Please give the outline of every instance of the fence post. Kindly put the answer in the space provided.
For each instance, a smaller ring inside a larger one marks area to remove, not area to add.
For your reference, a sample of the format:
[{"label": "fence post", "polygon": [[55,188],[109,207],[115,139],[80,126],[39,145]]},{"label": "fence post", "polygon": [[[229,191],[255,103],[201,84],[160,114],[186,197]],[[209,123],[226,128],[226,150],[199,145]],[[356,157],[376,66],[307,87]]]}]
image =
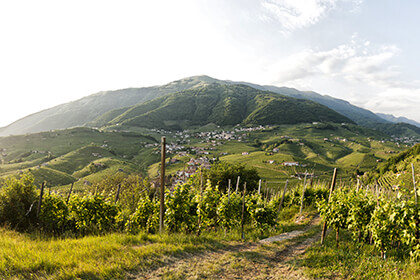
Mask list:
[{"label": "fence post", "polygon": [[288,180],[286,180],[286,181],[283,192],[281,200],[279,205],[277,217],[276,215],[276,222],[277,224],[278,216],[282,207],[282,203],[283,204],[286,191],[288,183]]},{"label": "fence post", "polygon": [[413,163],[411,163],[412,171],[412,176],[414,189],[415,201],[416,209],[418,205],[418,203],[417,192],[416,187],[415,172]]},{"label": "fence post", "polygon": [[36,216],[39,217],[39,215],[41,208],[43,195],[45,184],[45,182],[42,182],[41,187],[39,201],[38,205],[37,210]]},{"label": "fence post", "polygon": [[116,204],[119,199],[120,192],[121,188],[121,184],[118,184],[117,192],[116,195],[115,200],[115,202]]},{"label": "fence post", "polygon": [[72,191],[74,183],[72,183],[70,188],[69,192],[66,202],[67,205],[69,202],[69,201]]},{"label": "fence post", "polygon": [[231,179],[229,179],[228,182],[228,205],[230,202],[230,193],[231,183]]},{"label": "fence post", "polygon": [[[418,213],[417,208],[418,210],[418,201],[416,185],[415,176],[415,172],[413,163],[411,163],[412,171],[413,182],[415,198],[415,206],[416,212],[417,214]],[[415,217],[416,229],[417,227],[416,234],[416,239],[418,240],[420,236],[419,223],[419,216],[416,214]]]},{"label": "fence post", "polygon": [[244,220],[245,204],[246,187],[246,181],[244,185],[243,198],[242,209],[241,226],[241,237],[243,241],[245,239],[244,228]]},{"label": "fence post", "polygon": [[[203,180],[202,167],[200,167],[200,195],[198,204],[201,209],[202,202],[203,192]],[[201,231],[201,218],[202,214],[200,210],[198,213],[198,229],[197,234],[200,235]]]},{"label": "fence post", "polygon": [[259,195],[261,191],[261,186],[262,180],[260,178],[259,182],[258,193]]},{"label": "fence post", "polygon": [[303,205],[305,191],[306,187],[307,171],[305,171],[305,174],[303,187],[301,200],[301,204],[300,208],[299,217],[302,215]]},{"label": "fence post", "polygon": [[164,212],[165,210],[164,205],[164,201],[165,181],[165,170],[166,150],[166,138],[163,136],[161,139],[161,167],[160,190],[160,210],[159,229],[159,233],[162,234],[163,232]]},{"label": "fence post", "polygon": [[359,190],[360,184],[360,180],[361,179],[357,178],[357,183],[356,192],[360,191]]},{"label": "fence post", "polygon": [[238,191],[240,179],[240,176],[238,176],[237,181],[235,194],[236,193],[237,195]]},{"label": "fence post", "polygon": [[[329,203],[335,186],[337,174],[337,168],[334,168],[334,171],[331,185],[330,190],[328,201]],[[324,222],[321,237],[321,246],[324,242],[324,240],[326,232],[327,226],[326,222]]]}]

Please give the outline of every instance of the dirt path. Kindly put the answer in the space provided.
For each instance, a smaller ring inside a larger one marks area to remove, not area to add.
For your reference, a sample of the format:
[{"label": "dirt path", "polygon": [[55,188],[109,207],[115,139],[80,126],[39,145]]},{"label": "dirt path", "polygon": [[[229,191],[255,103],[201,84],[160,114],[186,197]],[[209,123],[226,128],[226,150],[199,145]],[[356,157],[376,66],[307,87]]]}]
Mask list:
[{"label": "dirt path", "polygon": [[223,249],[215,251],[208,251],[197,254],[183,255],[182,258],[169,258],[165,261],[165,265],[156,269],[135,276],[131,279],[246,279],[306,279],[302,271],[294,267],[295,259],[303,254],[310,245],[319,240],[320,232],[319,224],[320,220],[317,216],[303,230],[288,232],[256,242],[237,243],[233,243]]}]

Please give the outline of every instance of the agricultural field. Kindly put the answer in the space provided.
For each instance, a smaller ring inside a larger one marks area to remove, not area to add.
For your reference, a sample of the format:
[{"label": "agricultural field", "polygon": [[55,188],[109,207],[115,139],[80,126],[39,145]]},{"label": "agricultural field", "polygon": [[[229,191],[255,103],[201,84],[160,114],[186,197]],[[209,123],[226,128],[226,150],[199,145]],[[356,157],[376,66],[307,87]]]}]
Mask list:
[{"label": "agricultural field", "polygon": [[[107,131],[81,128],[2,138],[0,142],[2,153],[0,201],[0,224],[5,225],[0,232],[0,278],[10,279],[233,279],[237,277],[244,279],[353,279],[415,279],[419,273],[418,258],[418,206],[414,206],[412,186],[412,163],[418,181],[418,145],[409,149],[379,135],[367,137],[360,127],[340,124],[302,124],[247,128],[229,127],[173,132],[143,129],[131,132],[129,126]],[[159,176],[160,139],[163,135],[167,140],[166,174],[168,175],[163,230],[159,234],[159,186],[155,178]],[[198,169],[183,182],[170,186],[179,171],[188,169],[191,164],[208,165],[211,169]],[[339,171],[332,199],[327,202],[334,167]],[[329,227],[324,244],[320,243],[324,222]],[[46,181],[42,199],[39,188]],[[383,231],[379,226],[385,224],[389,231]],[[383,233],[392,231],[392,239]],[[227,178],[231,179],[231,185],[227,186]],[[286,166],[286,161],[297,165]]]},{"label": "agricultural field", "polygon": [[[105,176],[121,172],[146,175],[152,179],[158,176],[160,156],[160,138],[165,135],[167,144],[167,174],[173,176],[179,171],[189,168],[188,162],[193,158],[207,158],[210,162],[223,161],[255,168],[264,181],[264,187],[277,188],[287,180],[297,183],[305,172],[314,173],[313,181],[328,180],[334,168],[338,168],[346,180],[355,179],[355,174],[361,174],[376,167],[377,163],[385,160],[406,147],[389,140],[380,133],[351,124],[316,123],[314,124],[286,125],[249,128],[227,127],[221,128],[214,125],[178,132],[124,126],[116,127],[108,127],[102,130],[83,128],[79,128],[0,138],[1,161],[0,176],[7,176],[27,171],[32,172],[38,185],[45,181],[51,187],[69,186],[73,183],[80,189],[85,185],[90,185],[100,180]],[[284,166],[285,162],[295,162],[294,166]]]}]

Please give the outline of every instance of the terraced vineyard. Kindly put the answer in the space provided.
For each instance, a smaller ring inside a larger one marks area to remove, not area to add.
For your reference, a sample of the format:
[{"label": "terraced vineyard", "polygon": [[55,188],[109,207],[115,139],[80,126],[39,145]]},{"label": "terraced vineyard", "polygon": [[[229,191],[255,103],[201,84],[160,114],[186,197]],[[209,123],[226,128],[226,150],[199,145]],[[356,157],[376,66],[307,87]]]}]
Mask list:
[{"label": "terraced vineyard", "polygon": [[[97,182],[105,176],[119,172],[144,174],[152,178],[157,176],[159,153],[158,142],[163,135],[168,138],[167,142],[177,149],[168,152],[169,159],[176,159],[174,163],[168,163],[167,174],[175,175],[176,171],[182,170],[191,158],[203,157],[254,167],[269,187],[277,187],[287,179],[297,182],[296,174],[313,171],[317,179],[326,180],[332,173],[333,168],[338,167],[344,178],[354,178],[356,170],[361,173],[374,168],[378,161],[383,161],[393,155],[383,151],[398,152],[406,147],[398,146],[393,142],[381,141],[385,136],[371,130],[352,125],[326,124],[314,124],[288,125],[275,126],[264,129],[236,132],[234,139],[220,139],[215,136],[223,132],[235,132],[235,127],[219,128],[215,126],[184,132],[190,138],[184,138],[173,132],[126,127],[112,128],[101,130],[82,128],[0,138],[0,148],[2,152],[2,163],[0,167],[0,175],[6,176],[29,170],[34,174],[37,185],[44,181],[51,186],[68,186],[74,182],[77,187]],[[284,166],[283,162],[297,162],[298,166]],[[208,138],[205,133],[214,135]]]}]

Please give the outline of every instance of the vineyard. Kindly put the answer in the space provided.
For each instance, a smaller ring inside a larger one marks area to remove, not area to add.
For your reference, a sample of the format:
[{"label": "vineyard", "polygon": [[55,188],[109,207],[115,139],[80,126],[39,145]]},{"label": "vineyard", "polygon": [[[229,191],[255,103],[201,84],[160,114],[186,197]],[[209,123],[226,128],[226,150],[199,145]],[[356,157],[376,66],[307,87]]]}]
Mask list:
[{"label": "vineyard", "polygon": [[355,242],[364,242],[372,244],[381,252],[381,257],[386,259],[386,253],[391,251],[393,253],[402,255],[408,253],[413,259],[418,260],[420,256],[419,229],[419,208],[416,203],[413,194],[413,199],[408,199],[401,196],[394,197],[390,197],[384,194],[373,194],[367,190],[360,190],[340,189],[331,195],[330,202],[324,199],[316,202],[321,216],[325,221],[327,225],[335,230],[336,234],[336,245],[339,246],[339,231],[344,229],[349,231],[352,237]]},{"label": "vineyard", "polygon": [[[165,190],[164,234],[159,234],[159,219],[160,211],[159,188],[140,176],[118,174],[91,186],[83,193],[62,192],[38,189],[31,174],[24,173],[17,177],[10,177],[2,181],[3,186],[0,191],[0,223],[7,228],[27,235],[49,240],[50,244],[72,243],[92,237],[108,241],[111,247],[100,245],[94,254],[114,255],[130,265],[126,266],[108,262],[107,258],[100,257],[102,264],[98,265],[94,257],[88,262],[97,264],[92,266],[75,268],[75,263],[59,262],[47,253],[27,253],[34,264],[20,264],[18,255],[23,249],[14,249],[16,257],[12,257],[8,249],[1,253],[0,276],[8,278],[16,274],[25,279],[37,274],[39,278],[52,278],[126,279],[128,271],[148,271],[150,262],[159,267],[165,265],[154,259],[152,251],[145,253],[141,248],[151,242],[151,246],[159,246],[159,256],[177,255],[176,251],[214,250],[221,247],[228,252],[232,242],[242,242],[247,249],[247,242],[302,228],[299,224],[307,213],[317,209],[326,226],[335,232],[336,253],[341,246],[348,248],[347,236],[351,237],[352,243],[360,249],[367,245],[375,249],[383,262],[397,258],[415,266],[420,257],[419,230],[419,209],[414,191],[402,188],[397,191],[377,185],[347,185],[341,182],[335,191],[329,190],[326,183],[315,183],[310,180],[302,180],[301,184],[284,186],[276,192],[263,191],[257,180],[243,181],[230,179],[220,187],[216,180],[210,180],[199,171],[186,182]],[[2,248],[13,248],[19,243],[7,240],[10,233],[3,230]],[[248,246],[254,250],[261,250],[268,256],[275,247]],[[322,246],[313,246],[320,256],[332,244],[328,242]],[[118,246],[119,253],[128,250],[132,259],[127,259],[115,251]],[[250,259],[250,266],[259,266],[257,259]],[[245,261],[240,253],[235,254],[235,258]],[[172,247],[174,240],[181,240],[177,247]],[[313,235],[320,230],[312,227]],[[282,257],[268,259],[281,261]],[[112,265],[112,271],[104,268]],[[86,276],[87,271],[94,274]]]},{"label": "vineyard", "polygon": [[[46,234],[59,236],[65,234],[72,234],[76,236],[82,236],[90,234],[101,234],[111,232],[124,232],[135,234],[140,232],[155,233],[159,230],[159,206],[160,202],[155,190],[144,180],[137,176],[129,176],[118,188],[121,192],[112,186],[110,181],[97,184],[103,188],[91,193],[83,194],[65,195],[53,192],[47,193],[40,197],[30,174],[22,174],[19,178],[11,177],[5,180],[0,197],[0,223],[19,231],[32,231],[40,230]],[[281,206],[285,207],[314,205],[315,201],[326,197],[327,189],[306,187],[304,199],[302,201],[302,189],[297,187],[286,194],[264,195],[256,190],[247,192],[245,182],[242,187],[235,190],[229,188],[225,192],[221,191],[217,185],[213,185],[209,179],[204,185],[198,173],[185,184],[179,184],[172,189],[167,189],[165,195],[165,208],[164,223],[166,231],[172,233],[198,234],[204,230],[213,230],[227,232],[244,226],[261,234],[266,234],[275,229]]]}]

